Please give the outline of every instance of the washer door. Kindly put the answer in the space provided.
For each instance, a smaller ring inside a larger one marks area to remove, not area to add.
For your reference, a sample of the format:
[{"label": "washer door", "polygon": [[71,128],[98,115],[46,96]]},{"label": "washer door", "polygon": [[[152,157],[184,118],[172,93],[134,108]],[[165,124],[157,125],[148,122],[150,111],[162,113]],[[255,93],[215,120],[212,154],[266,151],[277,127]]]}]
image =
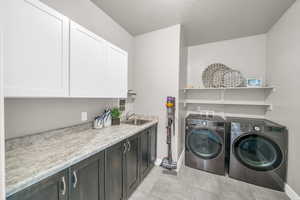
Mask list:
[{"label": "washer door", "polygon": [[234,151],[235,156],[240,162],[249,168],[258,171],[267,171],[275,169],[280,165],[283,159],[283,155],[279,147],[276,143],[269,139],[265,137],[254,134],[250,134],[252,135],[247,135],[239,138],[233,145]]},{"label": "washer door", "polygon": [[212,159],[216,157],[221,153],[223,144],[222,139],[218,134],[211,130],[207,129],[203,129],[199,128],[200,129],[192,129],[187,138],[186,142],[189,150],[191,151],[197,156],[203,159]]}]

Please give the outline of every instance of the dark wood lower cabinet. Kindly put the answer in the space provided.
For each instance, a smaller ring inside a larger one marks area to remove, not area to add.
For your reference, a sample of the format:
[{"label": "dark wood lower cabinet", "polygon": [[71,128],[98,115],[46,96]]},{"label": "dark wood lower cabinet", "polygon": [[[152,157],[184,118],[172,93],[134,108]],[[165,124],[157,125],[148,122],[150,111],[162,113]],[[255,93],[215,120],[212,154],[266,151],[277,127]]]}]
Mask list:
[{"label": "dark wood lower cabinet", "polygon": [[126,196],[128,197],[132,194],[139,184],[139,139],[139,135],[137,135],[131,138],[126,141],[127,146],[127,150],[125,155],[125,159],[126,165],[125,163],[126,173],[125,183],[126,185]]},{"label": "dark wood lower cabinet", "polygon": [[124,160],[124,155],[126,152],[126,144],[123,142],[120,143],[115,145],[109,148],[106,152],[106,165],[105,188],[106,200],[121,200],[125,198],[125,194],[124,179],[125,175]]},{"label": "dark wood lower cabinet", "polygon": [[150,140],[149,138],[150,142],[150,168],[154,167],[156,159],[157,159],[157,126],[154,126],[150,128],[150,132],[149,134]]},{"label": "dark wood lower cabinet", "polygon": [[156,128],[151,127],[136,135],[108,149],[106,153],[106,200],[119,200],[128,199],[153,166],[156,159]]},{"label": "dark wood lower cabinet", "polygon": [[7,200],[127,200],[154,165],[156,159],[157,133],[156,125],[132,137],[125,140],[77,164],[30,187],[7,198]]},{"label": "dark wood lower cabinet", "polygon": [[77,164],[71,167],[69,171],[69,178],[70,176],[69,185],[69,200],[104,200],[104,152],[99,154]]},{"label": "dark wood lower cabinet", "polygon": [[67,200],[68,198],[68,177],[67,170],[65,170],[61,172],[42,181],[32,186],[7,198],[9,200]]},{"label": "dark wood lower cabinet", "polygon": [[141,152],[140,158],[141,162],[140,163],[140,179],[143,180],[146,175],[147,175],[150,168],[150,142],[149,137],[150,129],[146,129],[148,130],[143,131],[140,136],[140,154]]}]

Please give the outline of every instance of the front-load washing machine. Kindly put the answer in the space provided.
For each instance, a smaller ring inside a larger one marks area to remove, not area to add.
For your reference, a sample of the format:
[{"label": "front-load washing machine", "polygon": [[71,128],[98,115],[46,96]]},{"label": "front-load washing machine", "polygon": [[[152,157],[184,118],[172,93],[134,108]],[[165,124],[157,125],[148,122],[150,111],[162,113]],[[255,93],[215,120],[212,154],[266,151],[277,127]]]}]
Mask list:
[{"label": "front-load washing machine", "polygon": [[261,119],[231,118],[227,118],[231,125],[231,137],[230,135],[231,141],[230,159],[229,168],[229,176],[233,178],[260,186],[282,191],[284,190],[284,184],[286,180],[287,161],[288,139],[288,133],[285,127],[273,122],[267,120]]},{"label": "front-load washing machine", "polygon": [[202,170],[221,175],[225,175],[225,120],[221,117],[217,116],[207,117],[206,116],[191,114],[186,119],[186,141],[185,162],[186,166],[193,168]]}]

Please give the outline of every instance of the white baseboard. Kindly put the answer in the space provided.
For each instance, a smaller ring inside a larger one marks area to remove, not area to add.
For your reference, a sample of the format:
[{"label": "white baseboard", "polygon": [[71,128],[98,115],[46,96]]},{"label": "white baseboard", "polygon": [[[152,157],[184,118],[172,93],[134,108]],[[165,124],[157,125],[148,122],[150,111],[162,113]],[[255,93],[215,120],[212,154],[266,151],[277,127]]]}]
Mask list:
[{"label": "white baseboard", "polygon": [[300,200],[300,196],[287,184],[285,184],[285,192],[290,199],[293,200]]},{"label": "white baseboard", "polygon": [[184,161],[185,151],[184,149],[181,153],[179,159],[178,157],[177,166],[176,172],[178,173],[183,165],[184,165]]}]

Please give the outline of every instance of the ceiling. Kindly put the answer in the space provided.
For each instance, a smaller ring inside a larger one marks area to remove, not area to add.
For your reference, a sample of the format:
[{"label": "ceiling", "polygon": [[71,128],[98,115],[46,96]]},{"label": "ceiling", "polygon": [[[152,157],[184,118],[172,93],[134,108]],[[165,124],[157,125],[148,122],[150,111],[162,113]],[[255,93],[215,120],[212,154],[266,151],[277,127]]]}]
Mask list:
[{"label": "ceiling", "polygon": [[296,0],[120,0],[91,0],[134,36],[166,27],[177,24],[182,24],[185,32],[185,36],[189,45],[194,45],[247,36],[258,34],[266,33],[281,16]]}]

